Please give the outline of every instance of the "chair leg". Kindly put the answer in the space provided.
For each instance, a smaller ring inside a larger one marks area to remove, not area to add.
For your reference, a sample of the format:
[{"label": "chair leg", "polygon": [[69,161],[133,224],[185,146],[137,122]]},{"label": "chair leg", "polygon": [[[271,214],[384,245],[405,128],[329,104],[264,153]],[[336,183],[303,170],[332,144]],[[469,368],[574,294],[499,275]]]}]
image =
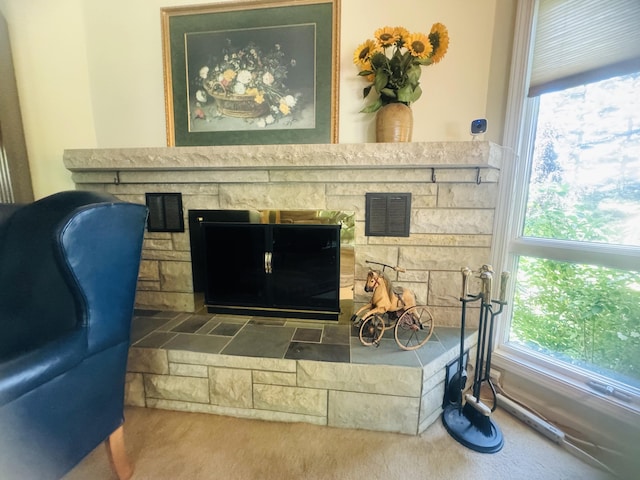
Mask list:
[{"label": "chair leg", "polygon": [[124,440],[124,428],[122,424],[104,441],[107,448],[110,463],[119,480],[129,480],[133,473],[133,469],[130,463],[126,452]]}]

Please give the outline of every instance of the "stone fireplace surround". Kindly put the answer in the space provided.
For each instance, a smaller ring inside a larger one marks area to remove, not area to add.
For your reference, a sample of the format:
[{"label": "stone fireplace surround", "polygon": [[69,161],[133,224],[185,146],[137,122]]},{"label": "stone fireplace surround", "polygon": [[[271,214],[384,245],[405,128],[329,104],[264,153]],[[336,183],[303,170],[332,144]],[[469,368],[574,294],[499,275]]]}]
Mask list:
[{"label": "stone fireplace surround", "polygon": [[[78,188],[110,192],[123,200],[144,203],[146,192],[182,192],[185,215],[189,209],[236,209],[240,210],[305,209],[356,211],[355,261],[356,305],[368,300],[361,286],[368,269],[365,259],[404,267],[407,271],[394,279],[415,291],[419,302],[429,305],[438,325],[459,325],[460,267],[477,268],[490,259],[494,214],[503,149],[488,141],[430,143],[285,145],[65,150],[64,162]],[[136,303],[141,308],[194,312],[202,305],[202,299],[193,293],[189,239],[189,233],[146,233]],[[411,237],[365,237],[365,196],[366,192],[408,192],[412,194]]]},{"label": "stone fireplace surround", "polygon": [[[407,271],[392,279],[414,290],[419,303],[428,305],[437,326],[459,327],[460,316],[459,293],[461,286],[460,268],[467,265],[475,269],[489,261],[500,170],[504,149],[487,141],[425,143],[234,146],[65,150],[63,161],[78,189],[106,191],[128,201],[143,203],[147,192],[182,192],[185,215],[189,209],[313,209],[355,211],[356,219],[354,300],[356,308],[370,298],[361,288],[368,269],[366,259],[404,267]],[[455,357],[455,348],[439,358],[438,363],[417,370],[396,370],[400,368],[317,362],[238,358],[232,359],[219,355],[132,348],[128,382],[129,391],[150,391],[153,381],[160,380],[178,390],[196,377],[214,383],[224,377],[232,385],[248,381],[248,388],[254,392],[254,406],[216,405],[213,397],[208,404],[190,400],[188,391],[170,393],[166,399],[143,394],[143,405],[283,421],[311,421],[315,423],[416,434],[422,432],[440,415],[445,365]],[[137,308],[181,312],[196,312],[202,305],[202,299],[193,292],[188,233],[146,233],[136,301]],[[412,194],[410,237],[365,237],[365,194],[369,192],[407,192]],[[346,406],[355,400],[393,406],[403,417],[387,419],[379,426],[368,417],[359,424]],[[290,400],[310,393],[326,398],[324,414],[309,416],[304,405],[292,406]],[[255,391],[284,402],[261,409],[255,405]],[[379,392],[372,378],[384,371],[385,390]],[[350,399],[342,402],[330,400],[340,397]],[[337,379],[349,378],[349,386]]]}]

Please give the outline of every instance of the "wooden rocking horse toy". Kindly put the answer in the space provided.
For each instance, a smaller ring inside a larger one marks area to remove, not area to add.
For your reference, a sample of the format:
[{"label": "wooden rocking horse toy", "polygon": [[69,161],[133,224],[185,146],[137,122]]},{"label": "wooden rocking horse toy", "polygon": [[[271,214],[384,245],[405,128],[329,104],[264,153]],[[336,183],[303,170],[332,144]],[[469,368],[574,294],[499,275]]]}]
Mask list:
[{"label": "wooden rocking horse toy", "polygon": [[425,305],[417,305],[414,293],[410,290],[402,288],[394,289],[392,283],[386,276],[384,272],[386,267],[398,272],[403,272],[404,269],[376,262],[366,261],[382,266],[382,270],[369,270],[364,290],[373,294],[371,300],[354,314],[351,319],[355,327],[359,328],[359,338],[363,345],[368,346],[374,345],[379,347],[384,331],[393,329],[396,342],[399,347],[404,350],[414,350],[419,348],[427,342],[433,331],[433,317]]},{"label": "wooden rocking horse toy", "polygon": [[411,290],[400,287],[395,288],[384,272],[386,267],[398,272],[404,272],[404,268],[390,266],[382,263],[366,261],[366,263],[374,264],[382,266],[382,270],[377,270],[371,269],[368,273],[364,289],[367,293],[373,293],[370,302],[359,309],[351,318],[356,326],[372,315],[382,315],[389,312],[393,313],[397,312],[400,314],[409,308],[416,305],[415,296]]}]

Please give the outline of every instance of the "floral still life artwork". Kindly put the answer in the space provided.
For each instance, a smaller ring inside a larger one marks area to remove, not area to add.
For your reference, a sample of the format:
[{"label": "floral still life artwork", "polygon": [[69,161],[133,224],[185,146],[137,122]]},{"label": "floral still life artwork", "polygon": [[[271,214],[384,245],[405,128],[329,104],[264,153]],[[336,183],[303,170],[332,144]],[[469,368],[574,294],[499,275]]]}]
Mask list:
[{"label": "floral still life artwork", "polygon": [[313,66],[314,52],[314,25],[296,25],[277,28],[266,28],[198,33],[187,36],[189,128],[191,132],[280,129],[302,129],[315,127],[315,74]]},{"label": "floral still life artwork", "polygon": [[403,27],[390,27],[386,26],[375,31],[373,39],[368,39],[355,50],[353,60],[359,71],[358,75],[366,79],[370,83],[363,90],[363,97],[368,98],[373,91],[378,97],[360,111],[366,113],[375,112],[389,103],[402,103],[408,106],[419,99],[423,93],[420,85],[421,67],[435,64],[441,61],[447,52],[449,44],[448,29],[442,23],[434,23],[429,34],[421,33],[411,33]]}]

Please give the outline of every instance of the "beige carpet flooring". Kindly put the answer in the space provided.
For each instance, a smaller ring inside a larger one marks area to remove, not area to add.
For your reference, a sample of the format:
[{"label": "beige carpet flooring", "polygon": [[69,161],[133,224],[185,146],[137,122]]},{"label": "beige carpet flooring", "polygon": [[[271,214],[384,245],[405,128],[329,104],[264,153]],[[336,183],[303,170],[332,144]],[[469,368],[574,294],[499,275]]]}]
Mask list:
[{"label": "beige carpet flooring", "polygon": [[[129,456],[136,468],[132,480],[207,479],[234,480],[287,480],[291,479],[328,480],[358,480],[467,479],[471,480],[610,479],[609,475],[583,462],[500,409],[492,415],[504,433],[505,446],[499,453],[481,454],[465,448],[452,439],[438,420],[420,436],[415,436],[297,424],[268,422],[211,415],[128,407],[126,411],[125,434]],[[99,446],[63,480],[110,480],[116,478],[109,467],[105,446]]]}]

